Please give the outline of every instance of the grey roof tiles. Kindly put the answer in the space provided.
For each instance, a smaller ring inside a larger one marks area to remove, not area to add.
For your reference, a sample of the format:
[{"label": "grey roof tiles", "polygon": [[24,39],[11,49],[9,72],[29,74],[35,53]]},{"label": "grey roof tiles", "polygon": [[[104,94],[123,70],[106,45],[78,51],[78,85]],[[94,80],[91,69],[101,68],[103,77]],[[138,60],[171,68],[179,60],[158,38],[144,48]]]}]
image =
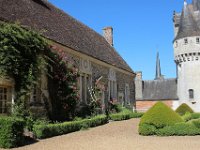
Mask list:
[{"label": "grey roof tiles", "polygon": [[85,54],[117,67],[127,71],[133,73],[132,69],[128,65],[112,46],[99,34],[93,30],[64,12],[54,6],[46,0],[0,0],[0,20],[10,22],[18,22],[25,27],[33,29],[42,33],[45,37],[61,44],[67,47],[69,47],[77,51]]}]

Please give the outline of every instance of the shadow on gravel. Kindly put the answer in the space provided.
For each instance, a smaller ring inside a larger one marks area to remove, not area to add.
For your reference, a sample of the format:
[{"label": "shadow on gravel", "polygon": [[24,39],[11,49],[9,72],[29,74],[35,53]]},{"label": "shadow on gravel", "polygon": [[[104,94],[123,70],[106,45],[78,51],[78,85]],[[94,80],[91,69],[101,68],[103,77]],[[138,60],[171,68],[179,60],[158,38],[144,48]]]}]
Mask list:
[{"label": "shadow on gravel", "polygon": [[34,144],[38,142],[39,141],[35,139],[28,136],[24,136],[23,142],[19,143],[19,147],[21,147],[29,145]]}]

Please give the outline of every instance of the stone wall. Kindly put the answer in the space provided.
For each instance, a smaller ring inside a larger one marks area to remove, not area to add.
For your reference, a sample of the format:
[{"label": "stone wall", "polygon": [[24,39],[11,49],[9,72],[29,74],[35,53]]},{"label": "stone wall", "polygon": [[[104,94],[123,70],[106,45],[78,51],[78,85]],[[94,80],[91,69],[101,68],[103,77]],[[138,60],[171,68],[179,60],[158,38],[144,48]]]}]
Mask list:
[{"label": "stone wall", "polygon": [[[56,46],[59,50],[60,49],[65,52],[68,59],[71,63],[72,62],[78,69],[81,63],[81,60],[86,60],[90,62],[91,63],[92,77],[92,86],[93,88],[97,79],[98,79],[102,76],[101,82],[104,84],[105,88],[104,96],[105,98],[103,103],[106,105],[110,99],[109,98],[109,90],[108,86],[109,80],[109,73],[110,69],[113,69],[114,70],[116,74],[117,90],[117,95],[123,95],[123,99],[124,98],[125,92],[125,85],[128,84],[130,88],[130,99],[131,103],[128,107],[132,107],[134,102],[135,102],[135,96],[134,98],[135,93],[134,80],[134,75],[128,75],[131,73],[126,73],[126,71],[120,71],[121,69],[115,67],[108,64],[104,64],[104,62],[99,62],[99,60],[95,60],[95,59],[80,53],[80,54],[75,52],[75,51],[69,49],[58,44],[56,44]],[[37,108],[39,108],[41,110],[45,110],[45,103],[50,102],[50,100],[46,100],[51,98],[46,96],[46,99],[41,99],[41,101],[40,105],[33,105],[32,107],[33,112],[34,112],[38,114]],[[123,100],[117,101],[122,104],[122,101],[125,101]],[[41,82],[46,81],[48,81],[43,79]],[[44,85],[46,85],[46,83],[41,83]],[[47,104],[50,106],[51,106],[51,104]],[[43,113],[41,114],[44,114],[44,111],[42,111]],[[48,93],[45,94],[48,95]]]},{"label": "stone wall", "polygon": [[[154,104],[158,102],[159,101],[136,101],[136,110],[139,112],[145,112],[154,105]],[[169,106],[171,108],[173,108],[173,105],[174,101],[172,100],[167,100],[165,101],[160,101],[162,102]]]},{"label": "stone wall", "polygon": [[125,96],[125,84],[128,84],[130,89],[130,100],[131,104],[130,107],[134,107],[133,106],[135,102],[135,91],[134,82],[134,78],[128,75],[124,74],[120,72],[116,72],[118,89],[117,87],[118,91],[118,95],[120,93],[124,93]]}]

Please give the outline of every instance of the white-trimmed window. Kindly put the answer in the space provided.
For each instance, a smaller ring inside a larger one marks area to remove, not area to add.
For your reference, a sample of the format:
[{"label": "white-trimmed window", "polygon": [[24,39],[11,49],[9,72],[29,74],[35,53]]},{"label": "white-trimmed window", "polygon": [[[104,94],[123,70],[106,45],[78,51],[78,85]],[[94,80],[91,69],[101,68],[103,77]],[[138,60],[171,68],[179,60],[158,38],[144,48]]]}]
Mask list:
[{"label": "white-trimmed window", "polygon": [[116,77],[116,73],[114,69],[110,69],[108,79],[109,79],[108,83],[109,81],[108,85],[109,91],[109,99],[116,99],[117,97],[117,86]]},{"label": "white-trimmed window", "polygon": [[126,104],[130,105],[130,89],[129,84],[125,84],[125,100]]},{"label": "white-trimmed window", "polygon": [[83,73],[80,75],[80,95],[81,101],[87,104],[89,103],[89,97],[90,99],[89,95],[90,97],[89,92],[89,88],[91,88],[91,84],[92,80],[91,75]]},{"label": "white-trimmed window", "polygon": [[82,59],[81,61],[80,59],[80,64],[79,68],[80,72],[79,84],[80,92],[80,98],[81,102],[83,102],[87,104],[89,103],[90,96],[89,91],[90,88],[91,90],[92,80],[92,69],[91,62],[88,60],[86,60]]},{"label": "white-trimmed window", "polygon": [[6,87],[2,86],[0,86],[0,114],[5,114],[10,112],[11,108],[12,101],[11,94],[11,88]]}]

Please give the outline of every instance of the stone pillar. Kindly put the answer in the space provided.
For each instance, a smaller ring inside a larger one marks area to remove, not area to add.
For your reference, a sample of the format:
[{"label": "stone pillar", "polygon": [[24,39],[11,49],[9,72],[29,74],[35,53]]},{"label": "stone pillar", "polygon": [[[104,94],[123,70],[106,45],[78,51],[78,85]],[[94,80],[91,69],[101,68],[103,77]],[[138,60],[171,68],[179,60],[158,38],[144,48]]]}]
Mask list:
[{"label": "stone pillar", "polygon": [[135,85],[135,99],[138,100],[142,100],[143,96],[142,91],[142,72],[136,72]]}]

